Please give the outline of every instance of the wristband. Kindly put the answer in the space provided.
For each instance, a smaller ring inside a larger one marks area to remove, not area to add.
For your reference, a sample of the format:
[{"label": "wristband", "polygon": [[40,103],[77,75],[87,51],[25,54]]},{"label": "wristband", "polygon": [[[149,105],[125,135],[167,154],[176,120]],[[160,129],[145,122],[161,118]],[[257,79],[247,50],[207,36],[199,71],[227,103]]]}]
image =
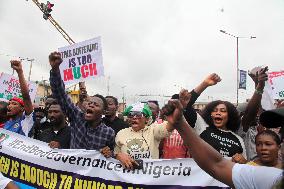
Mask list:
[{"label": "wristband", "polygon": [[255,89],[255,93],[261,95],[263,94],[263,90],[261,90]]}]

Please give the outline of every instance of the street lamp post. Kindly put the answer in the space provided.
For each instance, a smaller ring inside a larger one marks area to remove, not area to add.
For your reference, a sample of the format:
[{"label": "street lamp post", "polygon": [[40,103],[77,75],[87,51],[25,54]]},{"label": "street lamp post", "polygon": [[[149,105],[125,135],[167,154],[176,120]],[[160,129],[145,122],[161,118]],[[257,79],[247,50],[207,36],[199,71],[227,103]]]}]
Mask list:
[{"label": "street lamp post", "polygon": [[28,81],[30,81],[31,77],[32,67],[33,61],[36,59],[27,59],[27,61],[30,61],[30,66],[28,78]]},{"label": "street lamp post", "polygon": [[236,40],[236,54],[237,58],[236,56],[237,66],[236,64],[237,70],[237,83],[236,92],[237,96],[236,103],[238,106],[238,100],[239,92],[238,88],[239,90],[239,46],[238,48],[239,44],[239,39],[242,38],[246,38],[253,39],[257,38],[254,36],[246,37],[242,37],[234,35],[223,30],[220,30],[220,32],[235,38]]},{"label": "street lamp post", "polygon": [[107,79],[107,96],[111,95],[110,94],[110,76],[108,76]]},{"label": "street lamp post", "polygon": [[127,86],[121,86],[121,87],[123,91],[123,98],[122,96],[123,104],[123,112],[125,109],[125,87]]}]

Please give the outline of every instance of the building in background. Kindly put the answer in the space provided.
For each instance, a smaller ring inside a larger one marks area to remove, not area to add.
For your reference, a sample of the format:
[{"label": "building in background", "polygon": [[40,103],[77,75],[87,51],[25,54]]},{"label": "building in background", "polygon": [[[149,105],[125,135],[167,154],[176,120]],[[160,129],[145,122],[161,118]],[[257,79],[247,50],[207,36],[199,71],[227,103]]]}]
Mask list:
[{"label": "building in background", "polygon": [[51,94],[51,88],[49,83],[45,80],[41,81],[36,81],[35,83],[38,85],[37,90],[36,96],[34,102],[34,103],[39,105],[41,107],[45,106],[44,105],[45,98]]},{"label": "building in background", "polygon": [[[46,97],[52,94],[50,84],[45,80],[41,81],[38,81],[34,82],[38,85],[37,89],[36,98],[35,97],[34,103],[40,106],[40,107],[44,107],[44,104]],[[76,104],[79,100],[79,90],[77,90],[75,89],[77,84],[67,88],[66,89],[67,94],[71,97],[72,102]],[[72,91],[71,87],[74,87]]]}]

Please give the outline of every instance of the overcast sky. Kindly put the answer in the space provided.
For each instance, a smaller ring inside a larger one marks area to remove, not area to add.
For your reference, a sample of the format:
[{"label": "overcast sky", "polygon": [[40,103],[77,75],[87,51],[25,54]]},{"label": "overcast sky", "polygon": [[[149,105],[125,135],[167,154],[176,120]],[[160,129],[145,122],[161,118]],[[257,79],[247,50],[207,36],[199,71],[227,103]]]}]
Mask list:
[{"label": "overcast sky", "polygon": [[[256,36],[256,39],[240,39],[239,44],[240,69],[247,70],[259,65],[268,65],[271,71],[284,70],[284,0],[278,0],[174,0],[120,0],[59,0],[49,0],[55,4],[51,15],[66,31],[74,41],[78,42],[100,36],[102,37],[103,56],[105,71],[105,76],[110,76],[110,94],[118,97],[120,102],[122,95],[122,86],[126,86],[125,92],[128,103],[139,100],[146,100],[136,95],[146,94],[157,95],[171,95],[178,92],[181,87],[192,89],[209,74],[215,72],[222,76],[222,82],[204,92],[199,101],[222,99],[236,102],[236,39],[224,34],[219,31],[221,29],[239,36]],[[40,11],[31,0],[0,0],[0,72],[12,73],[9,64],[10,58],[2,54],[6,54],[34,58],[31,80],[49,79],[49,68],[47,58],[50,52],[67,45],[67,42],[49,21],[44,20]],[[89,94],[99,93],[107,95],[107,77],[92,80],[87,82]],[[252,82],[248,79],[248,90],[240,90],[240,102],[252,96],[253,88]],[[29,63],[24,61],[25,76],[28,77]],[[163,101],[162,98],[153,96],[148,98]]]}]

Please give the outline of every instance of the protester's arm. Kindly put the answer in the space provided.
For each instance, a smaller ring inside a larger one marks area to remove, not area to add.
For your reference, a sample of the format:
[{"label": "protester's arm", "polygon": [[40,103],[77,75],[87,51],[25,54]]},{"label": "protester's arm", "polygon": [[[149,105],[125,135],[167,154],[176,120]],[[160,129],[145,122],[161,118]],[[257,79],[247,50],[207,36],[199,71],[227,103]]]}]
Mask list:
[{"label": "protester's arm", "polygon": [[133,169],[135,163],[136,164],[137,164],[134,159],[129,156],[131,155],[122,152],[121,150],[122,146],[120,140],[120,138],[125,138],[122,136],[123,134],[120,130],[120,133],[119,131],[115,138],[115,143],[114,154],[116,159],[119,160],[123,167],[127,169]]},{"label": "protester's arm", "polygon": [[211,74],[204,79],[205,80],[201,82],[194,90],[199,96],[207,87],[215,85],[222,80],[221,79],[216,73],[213,73]]},{"label": "protester's arm", "polygon": [[19,187],[15,184],[13,182],[9,182],[5,188],[6,189],[19,189]]},{"label": "protester's arm", "polygon": [[[267,73],[268,67],[266,67],[257,72],[256,76],[253,76],[251,74],[251,76],[255,82],[256,86],[255,91],[248,104],[244,114],[242,118],[242,121],[243,131],[246,132],[248,131],[249,127],[251,124],[255,119],[259,109],[261,106],[261,102],[263,90],[265,86],[265,82],[267,79]],[[257,79],[255,81],[254,77]]]},{"label": "protester's arm", "polygon": [[79,102],[82,103],[88,96],[86,88],[85,82],[79,82],[79,91],[80,89],[79,94]]},{"label": "protester's arm", "polygon": [[33,111],[33,107],[31,99],[29,93],[29,89],[26,81],[24,75],[22,67],[21,61],[16,60],[12,60],[11,63],[11,67],[17,72],[19,79],[20,86],[23,100],[24,104],[24,108],[25,112],[26,115],[30,115]]},{"label": "protester's arm", "polygon": [[119,160],[123,167],[127,169],[134,169],[135,164],[138,165],[138,164],[134,159],[129,156],[131,155],[122,152],[118,152],[115,156],[117,160]]},{"label": "protester's arm", "polygon": [[232,156],[232,162],[238,163],[241,164],[246,164],[248,161],[247,160],[243,155],[243,154],[236,153],[236,154]]},{"label": "protester's arm", "polygon": [[63,111],[70,120],[74,119],[79,112],[79,110],[72,102],[70,98],[66,93],[65,90],[65,86],[61,78],[59,67],[62,61],[61,56],[60,58],[60,53],[56,52],[52,53],[51,53],[49,57],[49,61],[52,68],[50,72],[50,82],[52,93],[57,100],[61,107]]},{"label": "protester's arm", "polygon": [[183,94],[183,96],[179,96],[179,99],[184,109],[187,107],[191,107],[195,102],[200,95],[207,87],[215,85],[222,80],[221,79],[216,73],[212,73],[203,80],[193,91],[189,92],[187,91],[189,90],[182,89],[180,93],[180,95]]},{"label": "protester's arm", "polygon": [[165,105],[162,109],[163,112],[166,112],[165,116],[167,121],[165,121],[161,124],[158,124],[153,126],[154,134],[155,138],[159,140],[166,137],[175,129],[174,126],[175,125],[177,121],[176,117],[173,116],[172,113],[174,110],[172,105],[170,104],[173,102],[169,101],[169,104]]},{"label": "protester's arm", "polygon": [[51,141],[51,143],[50,141],[48,145],[51,146],[49,147],[54,149],[57,148],[61,148],[61,146],[60,142],[56,141]]},{"label": "protester's arm", "polygon": [[18,189],[18,187],[14,184],[12,180],[4,176],[3,175],[0,171],[0,188],[11,189]]},{"label": "protester's arm", "polygon": [[219,82],[221,81],[221,79],[217,74],[213,73],[212,73],[203,80],[195,89],[190,92],[188,92],[188,90],[183,89],[181,90],[179,95],[179,99],[183,107],[184,111],[184,115],[186,119],[187,122],[193,127],[195,127],[195,123],[197,118],[197,114],[193,107],[192,106],[200,95],[207,87],[215,85]]},{"label": "protester's arm", "polygon": [[[220,153],[219,153],[212,147],[198,136],[194,131],[188,124],[183,116],[182,116],[179,122],[175,126],[181,136],[183,140],[185,145],[189,146],[189,151],[191,155],[199,166],[205,171],[212,176],[218,180],[230,186],[230,187],[234,187],[232,179],[232,170],[234,163],[230,161],[223,158]],[[175,112],[182,112],[182,107],[180,103],[175,106]]]},{"label": "protester's arm", "polygon": [[107,158],[111,157],[113,154],[112,153],[113,151],[107,146],[106,146],[101,149],[100,150],[101,155],[102,154]]}]

